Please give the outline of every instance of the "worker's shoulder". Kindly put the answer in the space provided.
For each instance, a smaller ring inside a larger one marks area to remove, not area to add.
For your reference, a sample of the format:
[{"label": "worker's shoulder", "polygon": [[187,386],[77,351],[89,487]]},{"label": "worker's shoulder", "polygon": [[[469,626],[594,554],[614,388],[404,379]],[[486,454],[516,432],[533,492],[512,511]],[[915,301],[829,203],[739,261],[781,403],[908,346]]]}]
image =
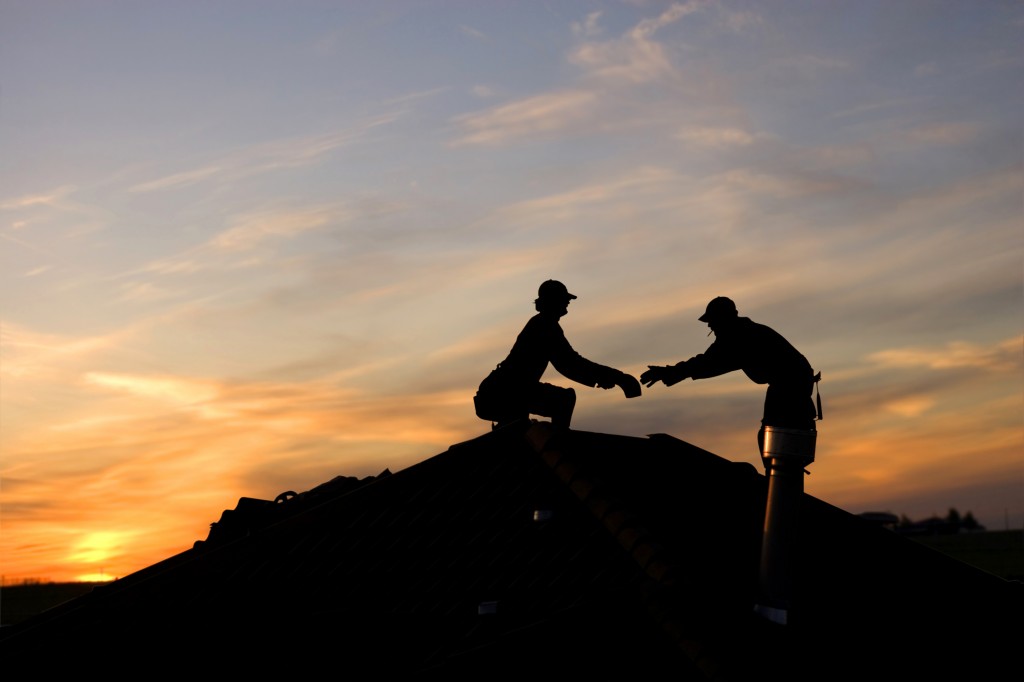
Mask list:
[{"label": "worker's shoulder", "polygon": [[563,331],[558,321],[557,317],[541,313],[537,313],[528,320],[523,329],[520,335],[534,336],[562,335]]},{"label": "worker's shoulder", "polygon": [[772,327],[766,324],[753,321],[753,320],[747,317],[737,318],[737,327],[749,333],[758,333],[776,335],[780,334]]}]

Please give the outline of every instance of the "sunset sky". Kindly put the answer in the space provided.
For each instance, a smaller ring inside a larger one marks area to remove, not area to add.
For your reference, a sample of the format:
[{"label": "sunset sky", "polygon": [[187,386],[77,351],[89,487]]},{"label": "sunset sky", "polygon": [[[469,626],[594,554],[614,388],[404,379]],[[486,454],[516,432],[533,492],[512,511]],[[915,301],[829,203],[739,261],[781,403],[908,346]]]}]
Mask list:
[{"label": "sunset sky", "polygon": [[[473,414],[472,395],[530,317],[539,283],[555,277],[577,295],[561,325],[581,355],[634,374],[700,353],[714,340],[697,317],[717,294],[733,297],[741,314],[781,331],[820,372],[824,415],[805,491],[849,512],[887,511],[917,520],[955,508],[994,530],[1024,527],[1024,4],[1019,2],[873,1],[340,1],[0,0],[0,572],[3,580],[112,580],[190,548],[237,499],[308,490],[333,478],[399,471],[491,429]],[[727,458],[760,465],[756,440],[765,389],[738,374],[647,389],[639,399],[578,385],[574,429],[633,436],[664,432]],[[546,381],[573,386],[549,368]]]}]

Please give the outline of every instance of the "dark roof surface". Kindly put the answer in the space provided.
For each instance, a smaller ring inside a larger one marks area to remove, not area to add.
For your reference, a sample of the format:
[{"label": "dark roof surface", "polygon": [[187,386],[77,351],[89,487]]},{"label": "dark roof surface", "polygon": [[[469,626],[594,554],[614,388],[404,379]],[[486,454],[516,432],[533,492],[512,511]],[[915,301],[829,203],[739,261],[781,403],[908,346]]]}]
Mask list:
[{"label": "dark roof surface", "polygon": [[485,434],[404,470],[359,480],[341,476],[302,495],[287,494],[275,503],[244,498],[193,548],[0,632],[0,654],[6,662],[131,674],[143,659],[168,670],[213,669],[248,674],[320,672],[326,666],[373,671],[373,676],[463,674],[608,676],[612,670],[684,680],[747,678],[765,672],[809,679],[856,672],[879,674],[996,670],[1017,662],[1021,628],[1022,586],[968,566],[805,494],[800,509],[789,624],[770,623],[754,613],[768,479],[750,465],[735,463],[663,434],[640,438],[576,431],[552,432],[548,423],[529,422]]}]

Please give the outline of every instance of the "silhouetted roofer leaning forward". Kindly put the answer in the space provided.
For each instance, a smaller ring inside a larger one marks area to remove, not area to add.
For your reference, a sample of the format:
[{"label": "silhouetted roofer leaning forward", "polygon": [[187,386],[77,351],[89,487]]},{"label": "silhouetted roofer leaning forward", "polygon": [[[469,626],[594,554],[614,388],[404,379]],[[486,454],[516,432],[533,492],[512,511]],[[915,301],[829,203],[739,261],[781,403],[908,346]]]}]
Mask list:
[{"label": "silhouetted roofer leaning forward", "polygon": [[549,279],[540,285],[535,303],[537,314],[530,319],[518,336],[508,355],[482,382],[474,398],[476,413],[479,418],[493,422],[493,428],[499,428],[519,420],[525,420],[532,414],[549,417],[553,427],[569,428],[576,402],[576,390],[539,381],[549,364],[565,377],[585,386],[605,389],[620,386],[628,398],[640,395],[641,387],[636,378],[617,369],[596,363],[581,356],[569,343],[558,320],[567,314],[570,301],[577,298],[559,281]]},{"label": "silhouetted roofer leaning forward", "polygon": [[671,366],[649,366],[639,379],[649,387],[658,382],[671,386],[687,378],[696,380],[718,376],[741,369],[754,383],[767,385],[761,429],[758,434],[759,448],[766,468],[770,465],[764,451],[764,427],[809,431],[815,431],[815,421],[822,419],[820,397],[815,405],[812,394],[821,374],[815,374],[808,360],[778,332],[767,326],[739,316],[734,301],[721,295],[709,302],[704,313],[698,319],[708,325],[717,338],[705,352]]}]

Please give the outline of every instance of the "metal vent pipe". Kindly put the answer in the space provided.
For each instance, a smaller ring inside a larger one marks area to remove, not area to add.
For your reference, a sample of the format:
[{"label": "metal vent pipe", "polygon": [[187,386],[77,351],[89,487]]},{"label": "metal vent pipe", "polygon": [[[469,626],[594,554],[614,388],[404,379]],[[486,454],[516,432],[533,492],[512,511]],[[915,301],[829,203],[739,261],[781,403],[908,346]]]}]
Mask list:
[{"label": "metal vent pipe", "polygon": [[755,611],[772,621],[783,625],[787,624],[793,586],[793,557],[797,542],[798,514],[803,492],[803,477],[807,466],[814,461],[817,431],[763,426],[762,431],[762,457],[769,479],[762,543],[759,582],[759,603],[755,605]]}]

